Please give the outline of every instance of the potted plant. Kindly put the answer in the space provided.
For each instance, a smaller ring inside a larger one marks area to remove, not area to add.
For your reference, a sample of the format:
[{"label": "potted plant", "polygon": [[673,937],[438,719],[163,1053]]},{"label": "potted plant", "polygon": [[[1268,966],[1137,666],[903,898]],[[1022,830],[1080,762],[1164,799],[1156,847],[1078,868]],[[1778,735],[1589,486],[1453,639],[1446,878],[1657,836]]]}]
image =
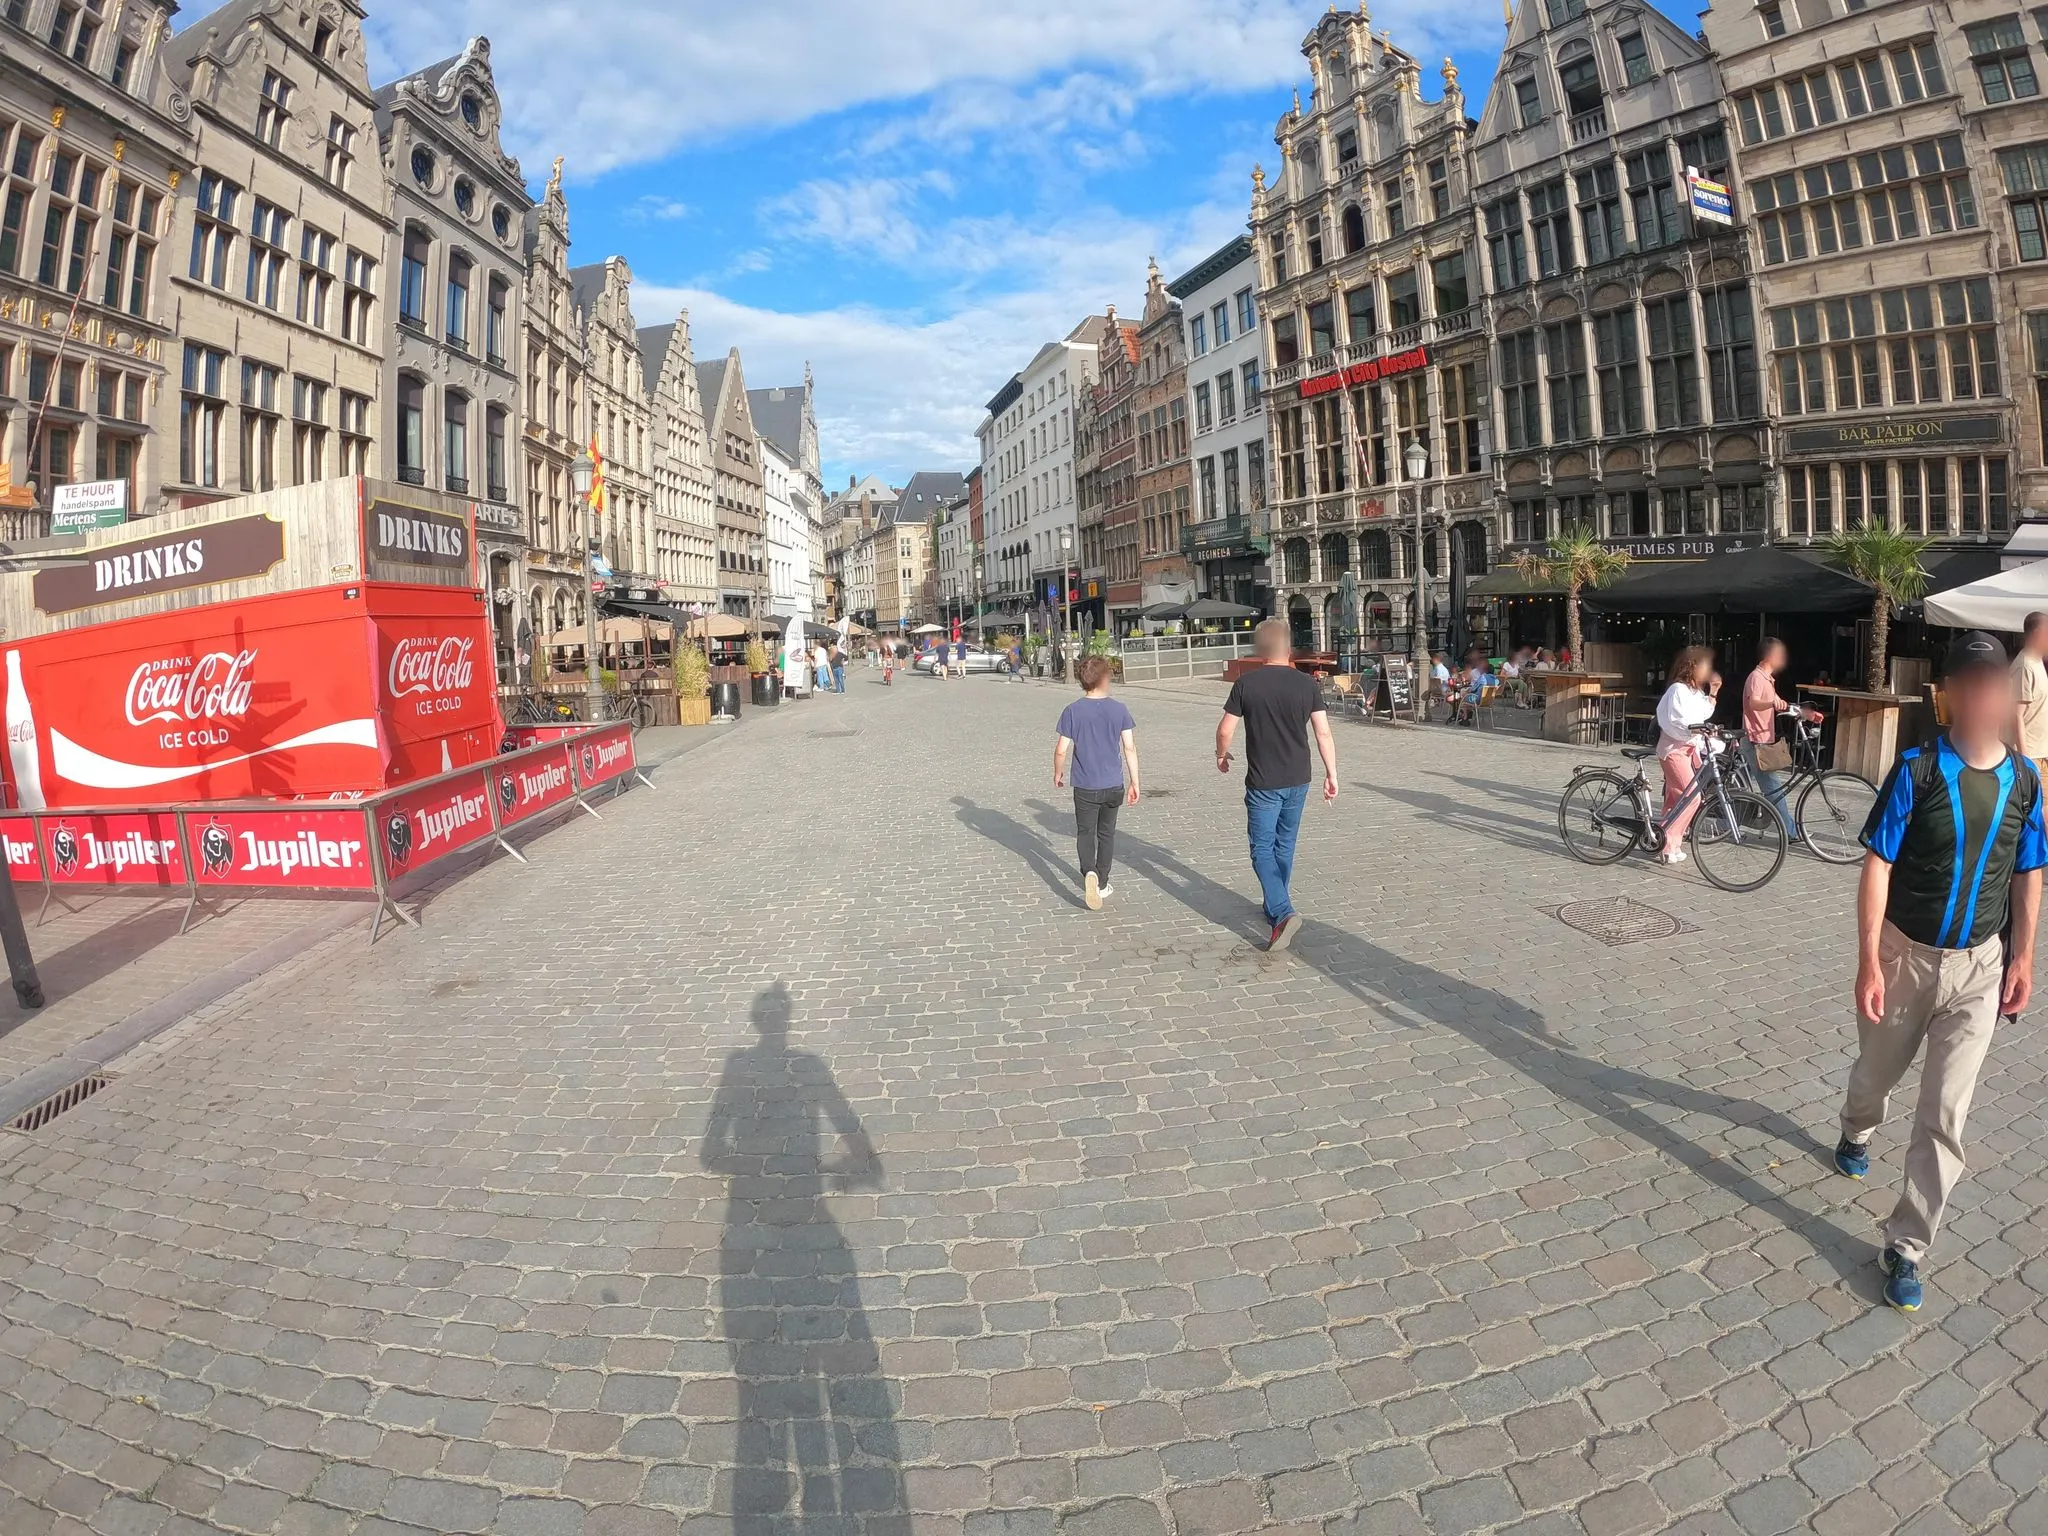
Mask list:
[{"label": "potted plant", "polygon": [[675,658],[675,683],[680,725],[688,726],[708,725],[711,718],[711,704],[709,696],[709,659],[699,645],[690,644],[680,648]]},{"label": "potted plant", "polygon": [[745,645],[744,662],[751,681],[751,701],[756,707],[774,706],[778,701],[779,690],[770,674],[770,658],[765,645],[757,638],[750,638]]},{"label": "potted plant", "polygon": [[1515,556],[1515,569],[1526,583],[1564,586],[1566,595],[1567,644],[1574,667],[1585,666],[1579,598],[1584,587],[1603,588],[1624,573],[1631,559],[1627,551],[1605,545],[1588,529],[1574,525],[1551,539],[1544,553],[1526,552]]},{"label": "potted plant", "polygon": [[1856,528],[1833,533],[1827,545],[1830,561],[1874,589],[1871,638],[1866,664],[1865,686],[1870,693],[1887,693],[1889,629],[1892,614],[1899,608],[1918,601],[1926,594],[1928,576],[1919,559],[1932,540],[1898,531],[1882,524],[1865,522]]}]

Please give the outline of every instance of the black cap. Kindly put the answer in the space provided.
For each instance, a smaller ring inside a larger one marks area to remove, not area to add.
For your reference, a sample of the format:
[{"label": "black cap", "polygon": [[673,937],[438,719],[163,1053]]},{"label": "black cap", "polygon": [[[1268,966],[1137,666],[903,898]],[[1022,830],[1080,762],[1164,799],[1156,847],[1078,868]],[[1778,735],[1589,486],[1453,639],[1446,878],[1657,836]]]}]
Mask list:
[{"label": "black cap", "polygon": [[1950,646],[1944,663],[1944,676],[1954,676],[1968,670],[1983,668],[2006,668],[2010,663],[2003,644],[1994,636],[1979,629],[1962,633]]}]

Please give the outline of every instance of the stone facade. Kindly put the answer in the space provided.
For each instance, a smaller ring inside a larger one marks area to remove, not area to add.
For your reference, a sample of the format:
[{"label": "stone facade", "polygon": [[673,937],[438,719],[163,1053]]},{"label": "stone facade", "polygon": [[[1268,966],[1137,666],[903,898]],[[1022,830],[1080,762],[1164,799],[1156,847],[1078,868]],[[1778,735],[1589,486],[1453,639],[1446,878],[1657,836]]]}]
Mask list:
[{"label": "stone facade", "polygon": [[651,404],[653,431],[650,472],[654,488],[653,518],[656,546],[654,575],[666,585],[666,598],[671,604],[717,606],[716,537],[710,457],[687,309],[670,325],[641,328],[639,340]]},{"label": "stone facade", "polygon": [[1102,575],[1105,624],[1118,633],[1134,618],[1141,601],[1135,406],[1139,352],[1138,327],[1118,320],[1112,307],[1099,345],[1094,407],[1099,425],[1096,446],[1096,498],[1099,508],[1098,553]]},{"label": "stone facade", "polygon": [[764,537],[764,477],[760,461],[759,438],[750,409],[740,356],[734,348],[724,360],[698,364],[700,389],[712,457],[720,609],[741,616],[765,613],[767,596]]},{"label": "stone facade", "polygon": [[1263,356],[1256,304],[1257,267],[1250,238],[1240,235],[1166,287],[1183,304],[1195,524],[1183,538],[1200,595],[1258,607],[1270,598],[1266,576],[1268,489],[1266,470],[1266,427],[1262,397]]},{"label": "stone facade", "polygon": [[1101,365],[1098,353],[1098,382],[1076,393],[1074,415],[1074,473],[1077,527],[1079,542],[1077,593],[1075,608],[1077,622],[1094,627],[1106,623],[1106,575],[1103,560],[1103,510],[1101,469],[1102,423],[1099,410]]},{"label": "stone facade", "polygon": [[544,637],[582,621],[587,567],[581,556],[581,512],[571,480],[571,464],[587,444],[586,383],[582,330],[572,307],[568,259],[570,241],[568,211],[562,187],[562,160],[557,159],[542,199],[528,220],[527,267],[522,309],[525,323],[524,360],[526,400],[521,432],[527,497],[528,579],[526,585],[530,621],[537,636]]},{"label": "stone facade", "polygon": [[872,612],[872,577],[867,583],[865,604],[854,603],[853,550],[860,537],[873,527],[880,507],[894,501],[897,492],[873,475],[861,481],[849,476],[847,488],[828,499],[821,515],[821,539],[825,547],[826,615],[833,620],[844,615],[857,618]]},{"label": "stone facade", "polygon": [[1030,564],[1028,547],[1023,536],[1024,515],[1023,442],[1022,376],[1014,374],[987,403],[987,414],[977,430],[989,550],[987,578],[991,592],[1001,607],[1020,610],[1030,597]]},{"label": "stone facade", "polygon": [[166,69],[169,5],[137,0],[98,18],[71,9],[62,27],[58,0],[28,0],[22,7],[0,9],[0,539],[46,535],[50,494],[58,485],[87,480],[127,480],[130,513],[156,511],[160,485],[176,471],[176,439],[149,433],[175,389],[176,346],[166,279],[178,247],[171,240],[172,204],[193,156],[190,103]]},{"label": "stone facade", "polygon": [[1868,518],[1947,542],[2002,541],[2023,507],[2048,505],[2041,381],[2048,366],[2048,251],[2041,239],[2042,192],[2048,192],[2048,124],[2038,80],[2048,66],[2039,19],[1979,0],[1944,8],[1837,9],[1791,3],[1704,13],[1705,37],[1717,54],[1737,137],[1736,215],[1754,246],[1765,399],[1779,426],[1765,469],[1775,494],[1774,532],[1793,541],[1815,540]]},{"label": "stone facade", "polygon": [[180,506],[343,475],[376,475],[383,461],[377,400],[384,387],[392,196],[383,168],[361,29],[362,9],[351,0],[288,7],[269,0],[233,0],[180,31],[167,47],[171,82],[190,98],[194,168],[179,184],[167,240],[169,291],[162,318],[180,346],[175,389],[166,381],[155,411],[165,497]]},{"label": "stone facade", "polygon": [[524,594],[526,524],[520,436],[525,231],[533,205],[520,166],[500,148],[502,109],[491,71],[488,40],[476,37],[461,55],[380,88],[376,93],[381,155],[393,192],[393,232],[383,268],[396,281],[396,301],[384,307],[385,376],[380,400],[382,477],[474,499],[483,586],[492,601],[501,675],[514,675]]},{"label": "stone facade", "polygon": [[1193,520],[1191,466],[1189,456],[1186,355],[1180,304],[1168,294],[1156,262],[1149,263],[1143,318],[1138,334],[1140,379],[1133,405],[1138,435],[1138,478],[1141,596],[1144,604],[1187,601],[1195,596],[1191,567],[1181,548],[1183,535]]},{"label": "stone facade", "polygon": [[601,263],[570,269],[572,306],[582,329],[586,397],[590,429],[603,457],[606,502],[595,536],[620,583],[653,586],[655,557],[651,437],[651,401],[644,389],[645,368],[630,296],[632,273],[623,258],[613,255]]},{"label": "stone facade", "polygon": [[1481,536],[1493,520],[1486,402],[1489,388],[1480,285],[1473,268],[1474,221],[1465,99],[1447,62],[1441,99],[1422,99],[1419,61],[1372,33],[1366,15],[1330,10],[1302,43],[1313,83],[1307,111],[1297,102],[1276,127],[1282,170],[1269,186],[1255,169],[1251,225],[1260,271],[1259,300],[1270,367],[1265,390],[1269,470],[1274,483],[1275,608],[1289,620],[1299,647],[1331,648],[1337,638],[1338,582],[1347,569],[1357,573],[1367,642],[1375,649],[1407,650],[1414,606],[1414,516],[1404,464],[1404,447],[1420,438],[1430,455],[1425,484],[1431,506],[1421,554],[1428,592],[1422,622],[1442,616],[1449,594],[1445,519],[1472,524]]},{"label": "stone facade", "polygon": [[[1692,216],[1685,168],[1718,182],[1727,178],[1728,148],[1718,75],[1703,46],[1659,12],[1630,0],[1543,0],[1518,11],[1473,147],[1495,382],[1495,493],[1509,550],[1539,549],[1565,528],[1584,527],[1644,558],[1692,558],[1760,542],[1767,531],[1763,460],[1770,442],[1760,394],[1750,253],[1742,234]],[[1495,636],[1497,646],[1552,637],[1533,631]]]}]

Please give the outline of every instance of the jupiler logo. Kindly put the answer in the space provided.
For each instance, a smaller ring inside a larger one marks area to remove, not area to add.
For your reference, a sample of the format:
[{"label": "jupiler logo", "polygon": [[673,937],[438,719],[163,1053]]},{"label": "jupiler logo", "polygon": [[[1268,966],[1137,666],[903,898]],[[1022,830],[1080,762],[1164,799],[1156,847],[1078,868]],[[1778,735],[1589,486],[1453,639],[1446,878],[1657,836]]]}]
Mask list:
[{"label": "jupiler logo", "polygon": [[68,875],[76,871],[80,858],[80,846],[75,833],[67,824],[60,824],[51,834],[51,853],[54,866],[62,873]]},{"label": "jupiler logo", "polygon": [[498,796],[501,813],[510,815],[516,808],[519,798],[518,787],[512,775],[508,773],[501,775],[498,781]]},{"label": "jupiler logo", "polygon": [[234,652],[212,651],[198,657],[163,658],[136,666],[126,689],[125,714],[130,725],[139,726],[155,722],[194,721],[239,718],[247,713],[254,690],[250,675],[258,652],[252,649]]},{"label": "jupiler logo", "polygon": [[447,694],[469,688],[474,678],[473,639],[452,636],[437,638],[408,637],[397,642],[392,651],[388,671],[388,693],[393,700],[421,694]]},{"label": "jupiler logo", "polygon": [[402,811],[394,811],[387,820],[385,828],[385,842],[391,868],[402,868],[408,863],[412,846],[412,828],[409,816]]},{"label": "jupiler logo", "polygon": [[233,856],[233,839],[228,829],[215,820],[210,822],[201,830],[199,848],[204,872],[210,876],[219,876],[231,867]]}]

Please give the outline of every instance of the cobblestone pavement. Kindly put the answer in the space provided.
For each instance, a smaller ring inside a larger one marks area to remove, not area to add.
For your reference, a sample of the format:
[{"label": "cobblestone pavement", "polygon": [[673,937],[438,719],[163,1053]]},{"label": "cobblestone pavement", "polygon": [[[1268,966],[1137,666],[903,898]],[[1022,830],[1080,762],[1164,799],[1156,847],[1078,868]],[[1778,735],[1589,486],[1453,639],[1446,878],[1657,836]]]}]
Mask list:
[{"label": "cobblestone pavement", "polygon": [[[1133,689],[1151,799],[1126,817],[1110,909],[1090,915],[1073,896],[1068,816],[1046,782],[1053,687],[918,681],[884,690],[856,672],[851,696],[789,707],[666,767],[642,790],[433,895],[420,932],[335,939],[117,1064],[115,1084],[33,1136],[0,1135],[0,1532],[71,1532],[928,1533],[945,1536],[1694,1532],[2048,1530],[2048,1327],[2041,1032],[2023,1026],[1995,1044],[1972,1120],[1972,1171],[1934,1255],[1927,1307],[1910,1322],[1878,1305],[1873,1236],[1898,1179],[1898,1135],[1883,1131],[1870,1184],[1840,1181],[1825,1164],[1845,1065],[1851,873],[1795,857],[1771,888],[1742,899],[1642,863],[1589,871],[1561,855],[1551,809],[1573,754],[1469,734],[1343,726],[1343,800],[1308,812],[1296,898],[1312,916],[1292,955],[1262,955],[1237,799],[1206,757],[1214,697]],[[1622,896],[1683,920],[1685,932],[1610,949],[1545,909]]]}]

